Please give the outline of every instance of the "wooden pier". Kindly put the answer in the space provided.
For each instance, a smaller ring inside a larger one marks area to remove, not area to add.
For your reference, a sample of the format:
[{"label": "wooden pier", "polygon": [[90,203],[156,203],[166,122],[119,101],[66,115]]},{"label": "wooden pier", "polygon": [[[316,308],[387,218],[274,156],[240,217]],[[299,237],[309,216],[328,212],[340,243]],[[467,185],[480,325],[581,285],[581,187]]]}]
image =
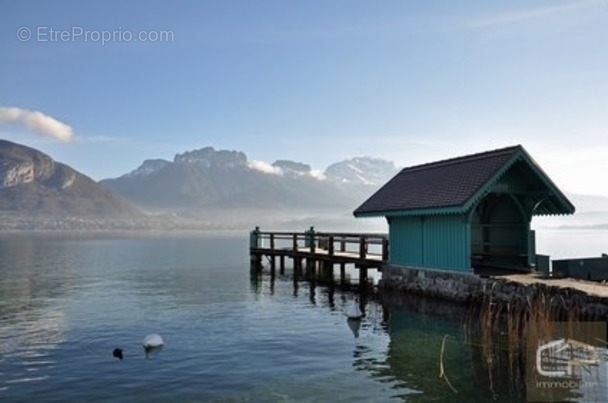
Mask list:
[{"label": "wooden pier", "polygon": [[388,234],[368,233],[339,233],[317,232],[312,226],[308,231],[298,232],[261,231],[258,227],[250,233],[250,251],[252,272],[258,272],[262,270],[264,256],[268,259],[271,272],[274,276],[277,266],[282,275],[285,273],[286,259],[291,259],[295,280],[305,270],[308,277],[313,276],[318,277],[333,278],[334,265],[340,265],[340,278],[343,283],[345,278],[346,264],[352,264],[359,272],[359,282],[361,286],[367,282],[367,269],[375,269],[380,270],[388,258]]}]

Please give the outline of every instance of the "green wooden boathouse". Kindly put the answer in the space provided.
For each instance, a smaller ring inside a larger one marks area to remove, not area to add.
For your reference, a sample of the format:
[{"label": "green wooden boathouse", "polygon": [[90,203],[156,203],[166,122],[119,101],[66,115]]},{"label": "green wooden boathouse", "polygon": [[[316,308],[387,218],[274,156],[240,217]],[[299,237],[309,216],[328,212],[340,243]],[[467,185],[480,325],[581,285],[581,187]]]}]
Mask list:
[{"label": "green wooden boathouse", "polygon": [[572,204],[531,157],[521,145],[405,168],[394,177],[353,212],[356,217],[386,217],[389,228],[389,265],[453,270],[463,272],[470,272],[479,267],[496,267],[529,270],[536,265],[535,235],[531,227],[532,216],[573,214],[575,209]]}]

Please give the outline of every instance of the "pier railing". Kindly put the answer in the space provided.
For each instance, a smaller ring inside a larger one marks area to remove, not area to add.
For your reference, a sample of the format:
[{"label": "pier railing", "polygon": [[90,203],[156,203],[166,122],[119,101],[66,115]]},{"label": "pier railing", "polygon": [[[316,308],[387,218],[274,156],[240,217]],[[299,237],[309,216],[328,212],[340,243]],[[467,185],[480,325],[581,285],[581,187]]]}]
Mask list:
[{"label": "pier railing", "polygon": [[344,261],[357,264],[367,265],[385,262],[388,258],[389,247],[387,234],[377,233],[356,233],[322,232],[316,231],[312,228],[306,231],[298,232],[262,231],[257,228],[251,232],[250,245],[251,253],[279,256],[284,255],[292,257],[296,256],[324,260]]}]

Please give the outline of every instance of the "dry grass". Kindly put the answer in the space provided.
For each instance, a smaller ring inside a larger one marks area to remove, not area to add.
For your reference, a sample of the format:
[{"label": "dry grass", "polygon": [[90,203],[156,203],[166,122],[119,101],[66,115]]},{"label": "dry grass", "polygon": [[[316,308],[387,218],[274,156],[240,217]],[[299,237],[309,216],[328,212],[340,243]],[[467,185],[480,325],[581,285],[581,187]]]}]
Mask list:
[{"label": "dry grass", "polygon": [[508,301],[496,299],[495,292],[496,282],[491,288],[486,289],[478,303],[471,305],[465,319],[465,338],[470,338],[470,333],[475,329],[479,329],[481,349],[492,382],[492,373],[500,356],[499,350],[505,349],[507,353],[509,368],[512,375],[521,374],[521,363],[526,353],[529,341],[537,340],[540,342],[551,339],[555,332],[553,323],[566,321],[571,330],[580,319],[585,301],[579,294],[571,295],[567,301],[562,294],[552,295],[548,287],[529,285],[524,292],[518,292]]}]

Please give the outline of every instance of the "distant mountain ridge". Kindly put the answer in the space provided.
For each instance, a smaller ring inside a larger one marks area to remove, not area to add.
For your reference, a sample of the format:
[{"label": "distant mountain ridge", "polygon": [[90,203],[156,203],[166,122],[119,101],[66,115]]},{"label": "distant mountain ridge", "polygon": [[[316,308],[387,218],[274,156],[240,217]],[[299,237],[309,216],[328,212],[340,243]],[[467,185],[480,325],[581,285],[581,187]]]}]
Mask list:
[{"label": "distant mountain ridge", "polygon": [[309,164],[288,160],[278,160],[270,164],[263,163],[259,161],[249,161],[245,153],[240,151],[217,150],[209,146],[198,150],[188,151],[175,155],[173,161],[161,159],[147,159],[136,169],[117,178],[110,178],[102,180],[102,182],[113,181],[117,179],[133,177],[141,177],[155,174],[170,165],[177,165],[190,164],[207,169],[222,169],[249,168],[263,172],[282,175],[309,175],[321,179],[327,179],[334,182],[370,185],[381,185],[397,173],[398,169],[393,162],[381,159],[368,157],[357,157],[334,163],[328,166],[324,173],[313,170]]},{"label": "distant mountain ridge", "polygon": [[90,219],[104,220],[111,219],[138,219],[142,217],[138,210],[88,177],[66,165],[55,161],[49,156],[35,149],[0,139],[0,212],[3,216],[3,224],[7,221],[37,219],[42,222],[47,221]]},{"label": "distant mountain ridge", "polygon": [[346,161],[323,174],[313,170],[309,164],[287,160],[278,160],[271,164],[258,161],[250,161],[243,151],[215,150],[212,146],[176,154],[172,161],[157,159],[146,160],[136,169],[119,177],[100,181],[102,185],[149,211],[184,210],[190,211],[203,208],[242,208],[281,209],[352,208],[370,193],[370,187],[375,186],[390,178],[397,170],[392,163],[368,158],[362,158]]}]

